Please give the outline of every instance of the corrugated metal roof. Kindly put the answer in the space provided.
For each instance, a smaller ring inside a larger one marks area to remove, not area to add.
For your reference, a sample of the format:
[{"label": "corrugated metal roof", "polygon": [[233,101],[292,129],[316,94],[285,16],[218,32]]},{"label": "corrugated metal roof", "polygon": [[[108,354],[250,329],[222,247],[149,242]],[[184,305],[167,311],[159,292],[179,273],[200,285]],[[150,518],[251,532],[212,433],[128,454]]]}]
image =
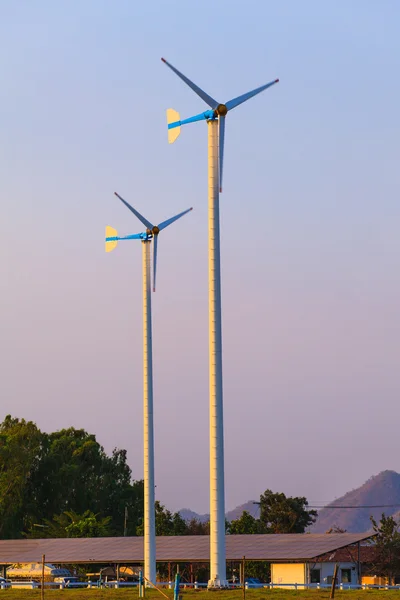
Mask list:
[{"label": "corrugated metal roof", "polygon": [[[137,563],[143,561],[143,537],[108,537],[106,538],[73,538],[51,539],[0,540],[0,564],[39,562],[44,553],[47,562],[56,563]],[[249,560],[258,560],[277,561],[310,559],[369,538],[371,534],[284,534],[250,535],[226,535],[227,560],[240,560],[244,556]],[[156,542],[156,557],[158,562],[186,562],[209,561],[209,536],[158,536]]]}]

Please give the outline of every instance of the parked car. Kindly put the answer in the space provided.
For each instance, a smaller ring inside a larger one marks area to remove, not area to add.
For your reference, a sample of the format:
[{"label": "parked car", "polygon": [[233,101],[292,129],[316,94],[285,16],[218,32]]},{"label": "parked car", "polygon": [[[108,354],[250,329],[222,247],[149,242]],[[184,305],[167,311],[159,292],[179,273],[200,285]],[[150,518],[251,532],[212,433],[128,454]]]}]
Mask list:
[{"label": "parked car", "polygon": [[0,577],[0,587],[10,587],[11,583],[10,580],[5,579],[4,577]]},{"label": "parked car", "polygon": [[79,578],[74,576],[62,576],[60,577],[56,577],[54,578],[54,582],[58,583],[62,583],[67,587],[74,587],[74,583],[75,585],[79,583]]},{"label": "parked car", "polygon": [[246,578],[245,581],[247,585],[248,588],[258,588],[263,586],[262,582],[257,578]]}]

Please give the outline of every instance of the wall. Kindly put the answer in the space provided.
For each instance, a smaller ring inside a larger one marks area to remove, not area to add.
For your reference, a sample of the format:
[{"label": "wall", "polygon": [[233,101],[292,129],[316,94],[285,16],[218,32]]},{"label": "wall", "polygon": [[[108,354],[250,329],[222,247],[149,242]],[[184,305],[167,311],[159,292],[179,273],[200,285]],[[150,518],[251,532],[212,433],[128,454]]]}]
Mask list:
[{"label": "wall", "polygon": [[[311,570],[319,570],[320,580],[320,584],[330,584],[334,573],[335,563],[330,562],[324,563],[277,563],[271,564],[271,582],[278,587],[280,583],[285,584],[296,584],[311,583]],[[342,581],[342,568],[350,571],[350,582],[353,586],[358,583],[357,578],[357,569],[355,564],[351,562],[343,562],[339,563],[338,584],[343,583],[345,586],[347,582]],[[290,586],[283,586],[286,588],[290,588]]]},{"label": "wall", "polygon": [[[338,583],[344,583],[342,584],[350,583],[353,585],[357,584],[358,582],[357,566],[352,562],[339,562]],[[329,584],[332,580],[329,578],[333,578],[335,563],[331,562],[327,562],[325,563],[319,563],[317,564],[311,563],[308,565],[310,570],[314,568],[321,568],[320,579],[320,584]],[[343,581],[342,574],[342,569],[350,570],[351,579],[350,582]]]},{"label": "wall", "polygon": [[[271,565],[271,582],[278,585],[275,586],[279,588],[279,583],[306,583],[306,564],[302,563],[276,563]],[[285,586],[286,590],[289,587],[290,590],[290,586]]]},{"label": "wall", "polygon": [[387,585],[388,583],[388,578],[383,576],[384,577],[376,576],[363,576],[362,579],[362,584],[379,585]]}]

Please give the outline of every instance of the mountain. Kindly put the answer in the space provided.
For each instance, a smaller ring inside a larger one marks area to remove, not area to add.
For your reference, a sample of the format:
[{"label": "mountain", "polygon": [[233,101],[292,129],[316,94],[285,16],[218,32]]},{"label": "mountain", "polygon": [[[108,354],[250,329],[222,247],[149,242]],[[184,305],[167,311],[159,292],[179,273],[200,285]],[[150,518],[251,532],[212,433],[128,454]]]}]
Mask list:
[{"label": "mountain", "polygon": [[[240,505],[232,510],[226,513],[226,520],[231,521],[237,519],[242,515],[243,511],[247,511],[253,516],[257,518],[259,517],[259,507],[253,503],[255,501],[249,501],[244,504]],[[199,514],[192,510],[187,508],[184,508],[178,511],[180,515],[185,521],[189,521],[195,519],[203,523],[209,521],[209,514]]]},{"label": "mountain", "polygon": [[195,519],[203,523],[208,521],[209,519],[209,514],[199,514],[189,509],[185,508],[182,509],[178,511],[181,517],[186,521],[190,521],[193,519]]},{"label": "mountain", "polygon": [[[323,533],[335,526],[344,529],[348,532],[360,533],[371,530],[371,514],[378,522],[383,512],[387,516],[392,515],[399,520],[400,516],[400,474],[394,471],[386,470],[372,477],[360,487],[349,492],[337,499],[328,506],[374,506],[378,508],[324,508],[319,511],[317,521],[309,530],[313,533]],[[259,514],[259,507],[251,500],[226,513],[226,520],[231,521],[239,518],[244,510],[248,511],[251,515],[258,518]],[[179,511],[183,519],[188,520],[195,518],[205,523],[209,518],[208,514],[201,515],[189,509],[183,509]],[[381,505],[390,505],[385,508]]]},{"label": "mountain", "polygon": [[[360,487],[347,493],[330,504],[340,506],[374,506],[378,508],[361,508],[357,509],[335,508],[325,508],[319,511],[316,523],[309,529],[313,533],[324,533],[334,526],[340,527],[348,532],[362,532],[369,531],[372,527],[370,519],[371,514],[378,522],[383,512],[388,516],[398,514],[400,507],[400,474],[394,471],[386,470],[372,477]],[[386,507],[381,505],[394,505]]]},{"label": "mountain", "polygon": [[226,520],[230,521],[238,519],[242,515],[243,511],[247,511],[251,515],[256,518],[259,518],[259,512],[260,514],[259,506],[253,503],[255,502],[251,500],[241,505],[226,513]]}]

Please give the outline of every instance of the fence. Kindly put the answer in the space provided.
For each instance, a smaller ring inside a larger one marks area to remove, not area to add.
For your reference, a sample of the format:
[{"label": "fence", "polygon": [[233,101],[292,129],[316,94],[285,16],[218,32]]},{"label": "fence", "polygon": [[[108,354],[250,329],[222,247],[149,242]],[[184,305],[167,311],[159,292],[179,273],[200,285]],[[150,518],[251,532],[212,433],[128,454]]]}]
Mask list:
[{"label": "fence", "polygon": [[[56,582],[44,582],[45,589],[66,589],[81,588],[98,589],[99,587],[110,588],[130,588],[138,587],[139,582],[110,581],[106,582],[88,581],[90,582],[72,582],[68,584]],[[298,590],[303,589],[331,589],[331,584],[326,584],[312,583],[308,584],[304,583],[271,583],[249,584],[245,584],[246,589],[265,588],[263,589],[285,588]],[[343,590],[370,590],[374,589],[387,590],[396,590],[400,591],[400,585],[356,584],[341,583],[336,586],[336,589]],[[8,581],[0,581],[0,589],[14,588],[27,589],[32,589],[41,588],[41,584],[36,581]],[[191,588],[196,589],[207,588],[207,583],[198,582],[190,583],[184,583],[180,582],[180,589]],[[173,581],[157,582],[157,587],[165,587],[172,590],[175,586]],[[229,584],[230,589],[242,589],[242,584]]]}]

